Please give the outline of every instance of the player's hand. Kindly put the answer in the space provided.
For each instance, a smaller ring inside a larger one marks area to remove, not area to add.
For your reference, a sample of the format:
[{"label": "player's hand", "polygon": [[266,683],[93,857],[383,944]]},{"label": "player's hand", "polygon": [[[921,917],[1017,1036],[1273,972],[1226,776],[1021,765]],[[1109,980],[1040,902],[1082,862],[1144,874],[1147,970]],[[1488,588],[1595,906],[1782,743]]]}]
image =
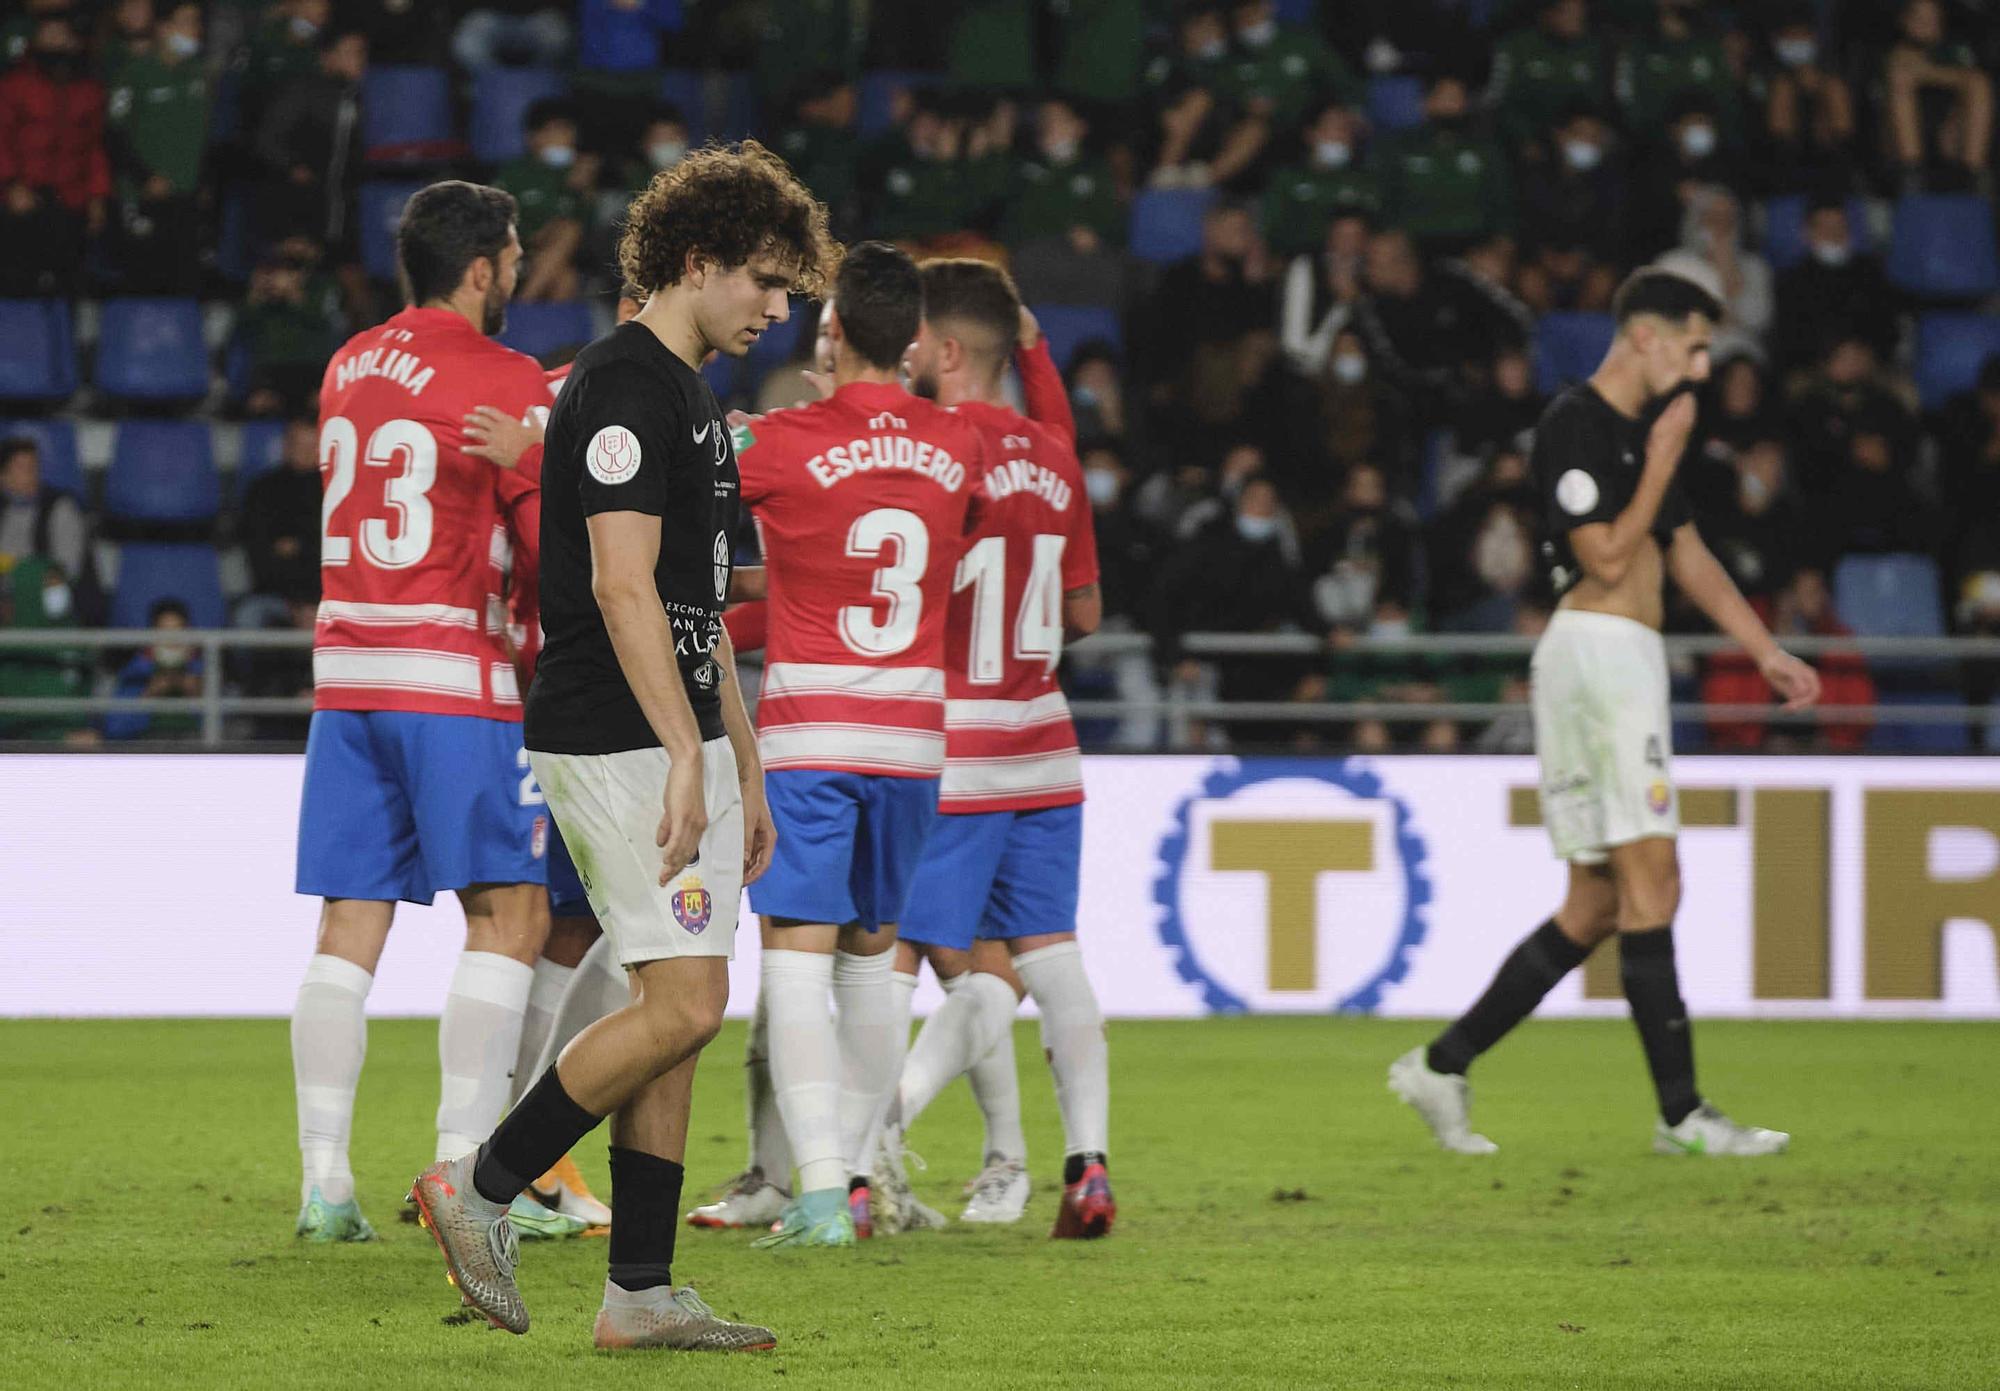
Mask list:
[{"label": "player's hand", "polygon": [[1017,343],[1021,349],[1032,350],[1040,340],[1042,332],[1037,318],[1024,303],[1020,309]]},{"label": "player's hand", "polygon": [[687,867],[698,860],[701,840],[707,826],[701,758],[698,753],[671,761],[664,794],[664,814],[656,835],[656,844],[662,849],[662,868],[659,885],[665,887]]},{"label": "player's hand", "polygon": [[832,372],[823,372],[811,369],[801,369],[801,374],[818,395],[820,399],[828,399],[834,394],[837,385]]},{"label": "player's hand", "polygon": [[1783,708],[1787,710],[1804,709],[1817,703],[1821,694],[1821,679],[1813,667],[1789,653],[1777,651],[1760,663],[1759,669],[1764,678],[1784,700]]},{"label": "player's hand", "polygon": [[755,882],[768,869],[774,851],[777,834],[764,789],[762,776],[759,772],[746,781],[743,787],[744,821],[745,836],[743,882],[745,886]]},{"label": "player's hand", "polygon": [[1696,418],[1696,402],[1693,392],[1683,392],[1675,397],[1656,420],[1649,433],[1647,453],[1648,465],[1657,459],[1669,470],[1677,468],[1688,442]]},{"label": "player's hand", "polygon": [[528,447],[543,442],[544,432],[538,417],[530,424],[490,406],[480,406],[462,418],[464,433],[468,442],[463,453],[488,460],[503,468],[513,469]]}]

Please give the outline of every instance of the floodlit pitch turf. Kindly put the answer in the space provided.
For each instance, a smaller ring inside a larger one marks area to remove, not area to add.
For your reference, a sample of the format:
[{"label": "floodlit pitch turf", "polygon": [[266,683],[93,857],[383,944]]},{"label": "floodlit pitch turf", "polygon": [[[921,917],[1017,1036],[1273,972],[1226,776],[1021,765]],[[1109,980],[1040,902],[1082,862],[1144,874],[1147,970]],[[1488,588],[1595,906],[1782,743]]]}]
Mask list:
[{"label": "floodlit pitch turf", "polygon": [[[435,1028],[407,1020],[373,1024],[354,1151],[362,1201],[383,1239],[369,1247],[302,1247],[291,1238],[297,1181],[286,1025],[282,1022],[0,1022],[0,1382],[10,1387],[164,1385],[264,1388],[445,1386],[1140,1387],[1993,1387],[2000,1378],[2000,1116],[1993,1077],[2000,1027],[1703,1023],[1697,1040],[1707,1089],[1741,1118],[1794,1131],[1793,1153],[1767,1161],[1676,1160],[1649,1154],[1650,1103],[1637,1044],[1624,1023],[1533,1023],[1477,1069],[1477,1121],[1504,1149],[1486,1160],[1446,1157],[1383,1087],[1385,1064],[1430,1031],[1420,1024],[1326,1018],[1113,1025],[1113,1154],[1121,1225],[1107,1242],[1047,1242],[1060,1144],[1049,1083],[1029,1024],[1016,1031],[1038,1191],[1022,1225],[879,1240],[851,1252],[751,1252],[745,1234],[683,1231],[676,1268],[719,1308],[770,1323],[783,1340],[778,1352],[736,1357],[593,1353],[587,1341],[604,1271],[602,1241],[526,1245],[521,1279],[535,1327],[519,1339],[464,1321],[428,1237],[396,1219],[403,1188],[431,1152]],[[690,1158],[691,1200],[741,1165],[740,1026],[730,1027],[702,1072]],[[931,1162],[918,1191],[948,1213],[977,1159],[977,1121],[962,1083],[924,1118],[912,1142]],[[602,1132],[579,1152],[594,1182],[604,1180]]]}]

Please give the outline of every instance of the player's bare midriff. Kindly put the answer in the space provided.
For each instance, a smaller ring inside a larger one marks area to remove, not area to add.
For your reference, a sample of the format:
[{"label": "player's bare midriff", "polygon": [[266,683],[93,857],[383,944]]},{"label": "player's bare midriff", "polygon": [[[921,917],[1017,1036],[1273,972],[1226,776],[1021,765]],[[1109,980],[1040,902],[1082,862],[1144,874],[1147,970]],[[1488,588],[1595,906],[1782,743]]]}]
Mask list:
[{"label": "player's bare midriff", "polygon": [[1558,608],[1603,613],[1629,619],[1658,631],[1663,625],[1663,556],[1655,539],[1650,534],[1641,540],[1619,584],[1609,585],[1586,572],[1558,603]]}]

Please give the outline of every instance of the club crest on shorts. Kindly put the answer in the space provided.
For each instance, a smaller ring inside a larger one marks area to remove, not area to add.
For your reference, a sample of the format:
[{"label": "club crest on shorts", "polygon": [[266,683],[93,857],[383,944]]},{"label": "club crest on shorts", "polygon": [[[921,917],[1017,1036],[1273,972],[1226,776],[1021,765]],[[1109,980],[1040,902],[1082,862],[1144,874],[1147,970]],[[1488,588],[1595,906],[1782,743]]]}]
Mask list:
[{"label": "club crest on shorts", "polygon": [[1647,802],[1650,810],[1656,815],[1665,815],[1669,808],[1671,797],[1670,790],[1666,782],[1657,780],[1650,785],[1647,796]]},{"label": "club crest on shorts", "polygon": [[700,935],[710,923],[712,912],[712,896],[698,880],[692,880],[672,893],[672,910],[679,925],[692,935]]},{"label": "club crest on shorts", "polygon": [[585,460],[587,469],[593,478],[606,485],[622,484],[635,476],[641,463],[642,451],[638,440],[630,431],[618,426],[606,426],[593,435],[586,449]]},{"label": "club crest on shorts", "polygon": [[531,856],[538,860],[545,858],[548,847],[549,827],[548,818],[544,815],[537,815],[534,819],[531,832]]}]

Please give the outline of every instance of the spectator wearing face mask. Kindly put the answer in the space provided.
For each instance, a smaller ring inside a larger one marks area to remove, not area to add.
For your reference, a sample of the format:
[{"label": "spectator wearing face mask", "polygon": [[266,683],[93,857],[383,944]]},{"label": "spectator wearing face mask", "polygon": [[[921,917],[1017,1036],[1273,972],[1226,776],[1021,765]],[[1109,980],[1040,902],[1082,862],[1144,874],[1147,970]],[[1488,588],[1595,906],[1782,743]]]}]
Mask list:
[{"label": "spectator wearing face mask", "polygon": [[525,147],[523,155],[499,169],[493,183],[514,196],[518,205],[517,231],[525,253],[516,297],[525,302],[574,300],[581,290],[576,262],[587,228],[587,212],[600,161],[597,156],[578,152],[579,126],[575,108],[563,99],[546,99],[533,104],[524,117]]},{"label": "spectator wearing face mask", "polygon": [[1222,93],[1281,129],[1296,127],[1315,100],[1328,97],[1356,105],[1365,94],[1361,84],[1347,62],[1308,27],[1280,22],[1276,0],[1238,0],[1228,11],[1234,52],[1222,78]]},{"label": "spectator wearing face mask", "polygon": [[1768,260],[1744,246],[1742,206],[1734,194],[1723,188],[1711,187],[1698,192],[1689,204],[1679,248],[1660,258],[1655,264],[1709,288],[1724,307],[1724,318],[1714,334],[1710,352],[1718,359],[1743,354],[1766,359],[1765,341],[1775,313],[1774,279]]},{"label": "spectator wearing face mask", "polygon": [[1605,312],[1624,272],[1623,260],[1630,252],[1626,218],[1630,195],[1623,150],[1607,124],[1594,108],[1578,107],[1565,111],[1548,135],[1549,156],[1524,170],[1521,183],[1521,232],[1524,262],[1515,280],[1520,298],[1539,315],[1556,310]]},{"label": "spectator wearing face mask", "polygon": [[1318,617],[1326,628],[1351,633],[1368,632],[1385,604],[1405,615],[1414,605],[1417,583],[1416,530],[1394,505],[1385,473],[1377,464],[1361,462],[1348,467],[1335,507],[1322,534],[1307,551],[1305,567]]},{"label": "spectator wearing face mask", "polygon": [[307,233],[344,261],[359,247],[353,206],[360,170],[360,88],[368,66],[367,40],[358,30],[321,31],[316,70],[290,80],[271,100],[256,136],[255,150],[266,171],[261,220],[265,240],[276,241],[297,233]]},{"label": "spectator wearing face mask", "polygon": [[1426,550],[1430,564],[1429,604],[1439,631],[1511,632],[1519,606],[1532,595],[1536,586],[1534,497],[1525,455],[1514,448],[1495,452],[1484,476],[1466,490],[1433,522]]},{"label": "spectator wearing face mask", "polygon": [[[74,590],[60,569],[46,555],[9,556],[0,547],[0,630],[65,629],[79,625]],[[88,651],[52,645],[47,647],[0,648],[0,697],[17,698],[83,697],[92,694]],[[58,740],[77,745],[96,743],[98,732],[87,716],[30,715],[0,715],[0,740]]]},{"label": "spectator wearing face mask", "polygon": [[1674,111],[1664,147],[1645,157],[1646,177],[1634,183],[1630,219],[1631,242],[1627,255],[1644,260],[1661,254],[1679,245],[1689,212],[1699,196],[1712,187],[1739,191],[1747,185],[1743,164],[1733,148],[1724,148],[1714,109],[1704,96],[1690,96]]},{"label": "spectator wearing face mask", "polygon": [[859,215],[860,163],[856,126],[859,98],[852,78],[836,68],[823,68],[802,76],[785,98],[783,123],[773,146],[806,184],[828,207],[834,232],[845,239],[853,230]]},{"label": "spectator wearing face mask", "polygon": [[1353,214],[1375,217],[1381,209],[1381,186],[1363,148],[1364,123],[1357,110],[1331,97],[1320,102],[1310,112],[1300,134],[1304,157],[1273,172],[1263,199],[1262,228],[1274,251],[1285,256],[1306,255],[1321,246],[1332,221]]},{"label": "spectator wearing face mask", "polygon": [[1067,388],[1078,437],[1105,441],[1122,446],[1128,434],[1124,384],[1120,373],[1118,356],[1111,344],[1102,339],[1092,339],[1079,346],[1070,363],[1067,373]]},{"label": "spectator wearing face mask", "polygon": [[1655,24],[1647,31],[1634,36],[1621,47],[1614,75],[1614,90],[1628,130],[1640,144],[1658,143],[1667,132],[1676,108],[1691,100],[1700,100],[1714,113],[1719,141],[1735,146],[1742,138],[1737,75],[1720,36],[1700,17],[1701,0],[1658,0]]},{"label": "spectator wearing face mask", "polygon": [[89,562],[90,526],[79,501],[68,493],[50,486],[42,479],[39,447],[30,439],[16,437],[0,442],[0,561],[19,561],[34,557],[47,561],[55,575],[67,584],[83,578]]},{"label": "spectator wearing face mask", "polygon": [[1515,196],[1509,162],[1498,145],[1478,128],[1471,106],[1468,86],[1461,77],[1447,74],[1433,78],[1425,98],[1425,123],[1382,141],[1383,220],[1408,233],[1430,253],[1456,252],[1496,236],[1511,235],[1515,224]]},{"label": "spectator wearing face mask", "polygon": [[1509,34],[1497,44],[1484,100],[1495,115],[1497,131],[1511,150],[1531,150],[1544,161],[1553,161],[1558,153],[1547,143],[1549,133],[1579,110],[1603,110],[1610,100],[1610,63],[1601,37],[1592,31],[1587,0],[1542,0],[1533,26]]},{"label": "spectator wearing face mask", "polygon": [[1380,467],[1395,498],[1408,499],[1417,491],[1422,433],[1410,401],[1376,372],[1360,334],[1350,329],[1337,334],[1324,373],[1316,384],[1318,436],[1312,447],[1295,451],[1277,477],[1289,494],[1301,498],[1300,517],[1310,531],[1322,528],[1332,493],[1327,480],[1365,464]]},{"label": "spectator wearing face mask", "polygon": [[331,0],[278,0],[251,35],[240,60],[241,127],[246,131],[258,130],[269,103],[296,81],[310,78],[320,69],[319,52],[331,14]]},{"label": "spectator wearing face mask", "polygon": [[1012,255],[1012,269],[1025,299],[1069,304],[1122,305],[1125,286],[1122,254],[1128,218],[1111,163],[1088,144],[1091,124],[1072,99],[1055,94],[1037,104],[1032,149],[1023,157],[1009,160],[1000,236]]},{"label": "spectator wearing face mask", "polygon": [[1137,615],[1148,593],[1157,564],[1160,535],[1142,520],[1131,505],[1132,474],[1123,451],[1115,441],[1100,438],[1086,441],[1080,452],[1086,494],[1092,507],[1106,617]]},{"label": "spectator wearing face mask", "polygon": [[1805,369],[1830,340],[1852,334],[1869,343],[1879,360],[1893,355],[1900,337],[1899,298],[1888,283],[1880,258],[1858,249],[1844,200],[1827,196],[1811,203],[1804,226],[1805,258],[1779,276],[1776,295],[1777,312],[1771,340],[1775,361],[1783,371]]},{"label": "spectator wearing face mask", "polygon": [[1201,248],[1194,256],[1168,267],[1138,311],[1142,329],[1132,341],[1140,378],[1150,385],[1170,381],[1184,374],[1203,351],[1231,346],[1253,333],[1273,326],[1273,272],[1268,251],[1247,208],[1219,202],[1204,217]]},{"label": "spectator wearing face mask", "polygon": [[1440,451],[1434,487],[1436,507],[1448,508],[1460,494],[1492,473],[1494,459],[1520,452],[1524,457],[1547,401],[1535,387],[1533,361],[1525,345],[1507,344],[1494,354],[1482,379],[1462,404],[1448,415],[1448,429]]},{"label": "spectator wearing face mask", "polygon": [[1830,55],[1821,51],[1816,14],[1810,5],[1802,4],[1783,9],[1770,29],[1768,60],[1759,66],[1755,88],[1763,93],[1763,133],[1767,148],[1768,186],[1779,191],[1804,191],[1810,181],[1823,188],[1832,182],[1851,183],[1855,154],[1855,116],[1852,90]]},{"label": "spectator wearing face mask", "polygon": [[153,294],[191,294],[198,288],[201,228],[198,204],[208,132],[211,87],[200,58],[203,20],[199,4],[181,3],[166,8],[146,45],[134,48],[109,72],[108,139],[121,202],[121,248],[116,258],[126,292]]},{"label": "spectator wearing face mask", "polygon": [[1172,51],[1157,56],[1144,71],[1145,100],[1157,133],[1148,182],[1155,187],[1229,186],[1258,162],[1272,133],[1267,106],[1246,106],[1231,73],[1230,31],[1224,7],[1215,0],[1189,0],[1178,11]]},{"label": "spectator wearing face mask", "polygon": [[1363,289],[1363,267],[1371,233],[1371,220],[1356,211],[1336,216],[1327,224],[1322,245],[1311,252],[1296,255],[1287,268],[1281,292],[1280,330],[1282,346],[1294,370],[1314,381],[1326,375],[1337,336],[1345,329]]},{"label": "spectator wearing face mask", "polygon": [[[113,695],[119,698],[199,698],[203,691],[204,661],[198,649],[171,636],[190,627],[189,611],[181,600],[166,597],[152,604],[148,626],[161,635],[151,646],[134,655],[118,673]],[[197,716],[177,713],[156,715],[142,711],[124,711],[106,714],[101,722],[104,738],[111,740],[192,738],[200,725]]]},{"label": "spectator wearing face mask", "polygon": [[0,193],[4,193],[4,210],[0,210],[0,291],[22,298],[67,292],[75,286],[87,238],[103,230],[112,183],[105,141],[105,94],[103,85],[84,71],[82,45],[74,24],[66,15],[50,15],[37,20],[26,60],[0,78]]}]

